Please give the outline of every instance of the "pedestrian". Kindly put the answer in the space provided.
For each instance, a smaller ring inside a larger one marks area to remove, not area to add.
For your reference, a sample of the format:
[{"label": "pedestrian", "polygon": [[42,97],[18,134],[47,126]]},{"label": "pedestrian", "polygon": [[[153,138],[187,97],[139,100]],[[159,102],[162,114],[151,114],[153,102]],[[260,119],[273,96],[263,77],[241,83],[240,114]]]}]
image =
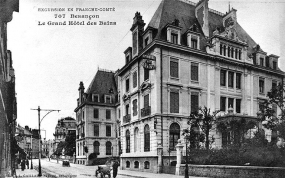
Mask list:
[{"label": "pedestrian", "polygon": [[21,162],[21,170],[24,171],[25,167],[25,162],[24,158]]},{"label": "pedestrian", "polygon": [[119,165],[118,161],[114,161],[113,166],[112,164],[113,170],[113,178],[116,178],[118,170]]},{"label": "pedestrian", "polygon": [[26,164],[28,170],[29,168],[29,161],[30,160],[26,159]]}]

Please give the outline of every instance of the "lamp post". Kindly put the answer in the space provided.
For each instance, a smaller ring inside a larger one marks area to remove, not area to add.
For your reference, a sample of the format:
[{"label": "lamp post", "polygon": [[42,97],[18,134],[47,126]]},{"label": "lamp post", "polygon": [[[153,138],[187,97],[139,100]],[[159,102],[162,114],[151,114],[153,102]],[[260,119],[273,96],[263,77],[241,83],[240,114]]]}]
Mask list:
[{"label": "lamp post", "polygon": [[[30,109],[33,110],[37,110],[38,112],[38,119],[39,135],[39,172],[38,176],[40,177],[42,176],[41,167],[41,150],[42,152],[41,147],[41,134],[40,125],[43,119],[50,113],[54,111],[58,111],[58,112],[61,110],[55,110],[45,109],[41,109],[39,105],[38,108],[39,109]],[[44,115],[44,116],[41,120],[40,117],[40,112],[42,111],[48,111],[46,115]]]},{"label": "lamp post", "polygon": [[188,167],[188,153],[187,140],[189,136],[187,133],[185,136],[186,151],[186,162],[185,175],[184,177],[187,178],[189,178]]}]

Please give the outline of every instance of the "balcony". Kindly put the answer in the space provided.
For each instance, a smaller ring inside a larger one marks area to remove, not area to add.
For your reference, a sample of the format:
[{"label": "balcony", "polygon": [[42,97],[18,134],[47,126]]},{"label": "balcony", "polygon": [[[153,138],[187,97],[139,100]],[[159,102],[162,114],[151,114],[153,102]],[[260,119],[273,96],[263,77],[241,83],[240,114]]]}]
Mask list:
[{"label": "balcony", "polygon": [[123,123],[127,123],[130,122],[131,118],[130,114],[123,116]]},{"label": "balcony", "polygon": [[148,107],[141,109],[141,117],[149,116],[151,113],[151,106],[148,106]]}]

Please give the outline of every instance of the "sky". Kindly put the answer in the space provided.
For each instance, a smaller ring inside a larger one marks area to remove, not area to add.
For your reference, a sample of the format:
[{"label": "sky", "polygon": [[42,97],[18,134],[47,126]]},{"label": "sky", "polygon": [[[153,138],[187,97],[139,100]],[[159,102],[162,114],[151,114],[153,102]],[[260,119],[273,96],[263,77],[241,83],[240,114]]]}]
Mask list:
[{"label": "sky", "polygon": [[[146,24],[148,24],[150,20],[161,0],[75,0],[20,0],[20,6],[19,13],[14,12],[13,19],[8,25],[8,49],[12,51],[13,66],[15,70],[16,80],[16,88],[18,108],[17,121],[21,126],[27,125],[32,128],[38,128],[38,112],[30,109],[35,109],[39,106],[43,109],[49,109],[60,110],[60,112],[52,112],[43,119],[41,126],[43,138],[52,139],[58,119],[69,116],[75,118],[75,114],[74,110],[77,104],[79,82],[83,81],[86,90],[98,69],[107,69],[115,71],[124,65],[124,52],[127,47],[131,46],[131,34],[130,30],[135,12],[140,12]],[[223,13],[228,11],[229,5],[237,10],[237,21],[265,52],[279,56],[279,66],[285,71],[285,50],[281,50],[285,43],[285,0],[209,0],[209,8],[216,10]],[[80,14],[97,15],[100,17],[89,21],[105,21],[116,22],[116,25],[103,26],[101,25],[86,25],[89,20],[85,19],[85,25],[48,25],[49,21],[57,22],[68,21],[72,21],[70,14]],[[76,12],[74,8],[92,8],[113,8],[115,11],[87,12]],[[66,12],[47,12],[39,11],[39,8],[65,8]],[[68,12],[66,8],[73,8],[74,11]],[[58,18],[61,14],[65,14],[65,18]],[[42,111],[41,118],[48,112]],[[192,2],[198,2],[198,0],[192,0]]]}]

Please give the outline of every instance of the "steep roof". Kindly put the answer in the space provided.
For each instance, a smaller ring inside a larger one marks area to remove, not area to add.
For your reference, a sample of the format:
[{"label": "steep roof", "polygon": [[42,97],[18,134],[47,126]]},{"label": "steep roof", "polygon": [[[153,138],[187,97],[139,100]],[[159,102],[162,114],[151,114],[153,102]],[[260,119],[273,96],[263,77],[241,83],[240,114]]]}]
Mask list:
[{"label": "steep roof", "polygon": [[[91,83],[86,91],[87,97],[87,101],[92,101],[92,94],[99,94],[100,100],[101,102],[101,98],[105,96],[103,95],[111,95],[111,97],[115,99],[115,97],[117,94],[117,88],[116,84],[115,77],[114,73],[110,71],[100,70],[98,70]],[[110,89],[114,90],[113,91],[113,93],[110,93]]]},{"label": "steep roof", "polygon": [[[195,22],[199,27],[200,31],[202,31],[199,23],[195,16],[195,3],[188,2],[180,0],[162,0],[161,4],[160,4],[149,23],[147,27],[152,27],[158,30],[157,35],[156,33],[155,39],[166,40],[166,33],[164,29],[167,24],[172,23],[176,19],[178,19],[180,23],[180,27],[182,27],[181,32],[182,36]],[[222,31],[224,31],[223,22],[223,15],[213,10],[209,10],[209,32],[210,38],[213,34],[213,31],[218,28]],[[249,48],[249,53],[253,53],[253,47],[257,45],[255,41],[251,38],[241,26],[237,22],[236,28],[237,34],[240,40],[248,42]],[[201,39],[201,49],[205,51],[206,39],[202,32]],[[182,45],[187,45],[187,41],[182,39],[181,42]]]}]

